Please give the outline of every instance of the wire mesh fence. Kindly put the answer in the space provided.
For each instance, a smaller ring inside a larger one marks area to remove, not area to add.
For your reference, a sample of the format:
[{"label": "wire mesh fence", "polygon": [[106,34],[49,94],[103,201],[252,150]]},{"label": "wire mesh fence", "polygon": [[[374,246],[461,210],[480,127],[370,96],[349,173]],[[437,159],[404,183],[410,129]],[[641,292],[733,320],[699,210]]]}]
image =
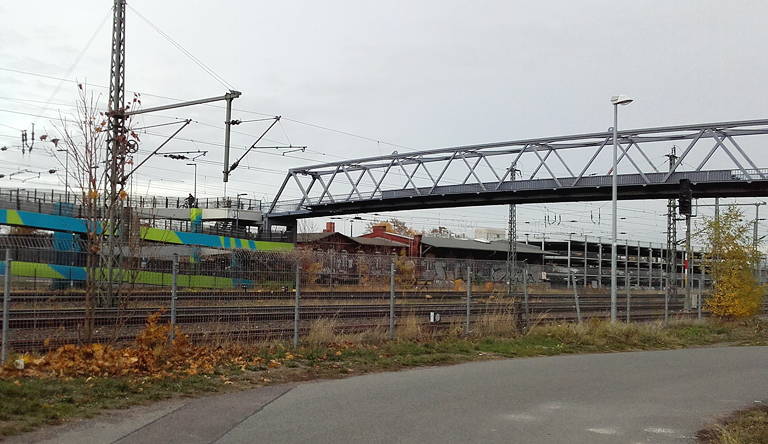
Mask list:
[{"label": "wire mesh fence", "polygon": [[[172,322],[195,343],[286,341],[318,341],[343,334],[385,338],[410,338],[420,334],[486,335],[518,332],[532,323],[555,320],[576,321],[577,303],[583,317],[607,317],[610,309],[607,289],[578,289],[579,295],[553,287],[547,277],[558,273],[551,267],[518,263],[516,279],[506,279],[507,262],[307,251],[271,252],[215,249],[183,248],[177,254],[157,255],[149,249],[124,256],[112,287],[120,290],[115,300],[99,297],[105,290],[103,270],[88,266],[87,253],[80,251],[52,252],[33,247],[7,246],[11,257],[10,292],[7,339],[14,351],[45,350],[66,343],[93,341],[116,343],[134,339],[152,313],[161,312],[161,322]],[[633,320],[660,315],[664,295],[645,292],[632,295]],[[86,308],[92,306],[93,332],[86,332]],[[1,262],[0,273],[5,283],[6,261]],[[671,309],[682,309],[682,302],[672,301]],[[37,255],[51,254],[39,263]]]}]

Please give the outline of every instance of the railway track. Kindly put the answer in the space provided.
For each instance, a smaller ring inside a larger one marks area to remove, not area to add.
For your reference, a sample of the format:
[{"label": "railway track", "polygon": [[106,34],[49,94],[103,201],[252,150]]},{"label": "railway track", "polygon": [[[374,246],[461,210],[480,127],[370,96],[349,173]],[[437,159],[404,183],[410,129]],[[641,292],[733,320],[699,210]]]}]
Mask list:
[{"label": "railway track", "polygon": [[[177,295],[179,301],[266,301],[293,300],[296,294],[292,291],[210,292],[186,292],[180,291]],[[11,294],[11,300],[16,304],[49,305],[84,304],[85,298],[81,292],[47,292],[41,293],[19,292]],[[301,291],[302,300],[317,299],[327,301],[359,301],[383,299],[389,300],[390,296],[389,289],[378,291]],[[460,300],[466,298],[466,291],[440,290],[435,291],[419,290],[396,291],[397,300]],[[171,291],[154,291],[150,292],[140,292],[130,295],[129,302],[134,305],[169,302],[171,298]],[[556,300],[573,300],[573,295],[570,291],[561,293],[532,293],[528,295],[531,300],[541,299]],[[491,292],[472,292],[472,299],[483,299],[505,297],[507,295]],[[604,300],[610,296],[606,294],[579,294],[579,300]],[[664,292],[659,293],[645,293],[633,294],[631,298],[663,298]],[[517,299],[522,299],[522,295],[518,295]]]},{"label": "railway track", "polygon": [[[182,329],[193,343],[210,343],[217,344],[224,340],[231,341],[252,342],[271,339],[288,340],[293,337],[294,331],[292,327],[265,327],[226,329],[217,328],[207,331],[186,331],[182,325]],[[29,351],[35,350],[42,351],[52,350],[66,344],[77,343],[77,339],[67,338],[49,338],[43,339],[29,338],[11,339],[10,343],[11,349]],[[375,323],[359,323],[339,325],[333,327],[335,333],[360,333],[382,325]],[[91,342],[130,344],[136,339],[136,333],[97,337]],[[663,318],[663,311],[655,310],[637,311],[632,312],[632,322],[645,322]],[[431,323],[426,321],[418,324],[421,331],[429,331],[438,336],[443,332],[447,332],[452,324],[448,322]],[[553,313],[532,313],[532,317],[544,314],[548,315],[547,321],[576,322],[576,314],[569,312]],[[588,318],[610,319],[609,310],[582,315]],[[299,336],[306,336],[310,331],[312,326],[305,325],[299,328]],[[518,322],[522,326],[525,318],[520,318]],[[465,311],[458,315],[466,315]]]},{"label": "railway track", "polygon": [[[182,306],[176,308],[176,323],[181,324],[191,324],[207,322],[229,323],[248,322],[287,321],[294,319],[294,305],[226,305],[222,306]],[[82,323],[83,308],[44,308],[40,309],[18,309],[10,311],[9,324],[11,329],[70,328]],[[390,312],[389,304],[343,305],[323,305],[301,304],[300,309],[300,320],[312,320],[324,318],[343,319],[366,319],[388,317]],[[149,316],[162,310],[161,321],[170,320],[170,314],[167,306],[150,306],[130,309],[96,308],[96,326],[127,325],[143,325]],[[466,305],[462,303],[400,303],[395,305],[395,317],[400,318],[406,316],[426,317],[433,313],[438,313],[443,317],[466,316]],[[547,299],[530,299],[528,306],[533,316],[545,314],[551,317],[575,313],[575,304],[571,301]],[[523,312],[523,305],[519,301],[514,303],[474,302],[471,307],[471,316],[486,314],[495,313]],[[580,302],[580,308],[584,317],[600,315],[610,311],[610,301],[586,300]],[[663,310],[664,301],[656,299],[635,300],[631,309],[637,315],[643,312]],[[670,303],[670,310],[675,311],[682,309],[682,302]]]},{"label": "railway track", "polygon": [[[293,294],[285,294],[271,299],[234,297],[230,300],[217,299],[215,306],[207,296],[181,297],[176,316],[177,325],[194,341],[215,341],[218,337],[246,341],[273,338],[292,338],[294,313]],[[332,299],[323,294],[302,294],[300,309],[300,320],[339,319],[337,330],[348,332],[369,329],[390,316],[389,295],[378,292],[367,292],[350,296],[336,295]],[[71,333],[79,330],[83,316],[83,307],[50,308],[44,306],[36,308],[19,308],[10,310],[11,347],[16,350],[45,350],[62,344],[76,342],[76,338],[50,338],[46,346],[41,336],[57,330]],[[466,294],[462,292],[435,293],[431,299],[398,297],[395,312],[396,321],[408,317],[420,318],[422,329],[439,329],[466,317]],[[148,316],[162,310],[161,322],[170,322],[169,296],[153,294],[148,295],[142,306],[129,309],[97,308],[95,318],[96,328],[121,326],[128,332],[117,337],[97,338],[97,341],[132,341]],[[573,296],[565,294],[531,294],[528,303],[531,319],[547,322],[576,322],[576,312]],[[524,320],[524,304],[519,299],[506,301],[492,298],[493,294],[474,294],[470,314],[473,319],[488,314],[512,314],[521,327]],[[652,294],[632,295],[631,318],[634,322],[663,318],[664,300],[663,295]],[[580,307],[583,319],[593,318],[610,319],[610,299],[605,295],[585,295],[580,297]],[[670,314],[682,311],[682,300],[669,303]],[[431,313],[440,314],[443,324],[428,323]],[[625,302],[619,300],[619,319],[625,319]],[[307,334],[310,323],[304,321],[301,334]],[[43,298],[51,296],[39,295],[30,298]],[[14,306],[20,300],[13,297]]]}]

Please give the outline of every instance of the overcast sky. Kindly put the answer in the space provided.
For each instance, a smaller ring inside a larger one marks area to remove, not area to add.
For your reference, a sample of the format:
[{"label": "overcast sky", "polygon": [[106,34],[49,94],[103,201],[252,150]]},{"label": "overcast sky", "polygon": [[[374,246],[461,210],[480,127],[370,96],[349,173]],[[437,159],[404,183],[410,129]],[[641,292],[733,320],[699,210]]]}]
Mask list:
[{"label": "overcast sky", "polygon": [[[231,178],[227,194],[246,193],[252,198],[271,200],[289,168],[344,159],[468,144],[601,131],[612,125],[611,95],[627,94],[636,101],[620,110],[620,128],[632,128],[766,118],[768,63],[764,51],[768,36],[768,2],[760,1],[417,1],[164,1],[136,0],[127,2],[126,89],[141,94],[144,107],[222,95],[231,87],[244,94],[234,102],[234,119],[248,120],[280,115],[284,119],[269,132],[262,146],[307,145],[308,151],[282,154],[273,149],[252,152]],[[0,187],[60,187],[60,176],[7,175],[25,169],[37,172],[60,167],[38,140],[31,154],[21,154],[20,131],[35,128],[36,135],[51,133],[60,113],[68,116],[77,97],[75,80],[87,83],[105,108],[109,74],[113,1],[37,1],[0,3],[0,145],[9,147],[0,153]],[[164,151],[207,151],[198,168],[198,197],[222,196],[223,103],[145,115],[137,125],[154,125],[189,118],[195,120]],[[524,206],[520,210],[520,234],[561,236],[570,233],[609,236],[610,202]],[[505,206],[397,214],[418,229],[442,225],[472,236],[474,227],[506,227]],[[133,184],[135,194],[185,195],[192,190],[193,170],[182,161],[155,157],[142,168]],[[634,222],[619,227],[634,241],[664,242],[664,202],[620,203],[620,211],[632,211]],[[233,157],[254,142],[270,122],[251,122],[235,127]],[[175,127],[162,127],[142,136],[141,155],[152,151]],[[555,226],[545,224],[547,214],[580,222]],[[187,51],[219,77],[210,75],[178,48]],[[361,234],[364,223],[357,222],[354,234]],[[346,234],[350,223],[340,221]],[[753,159],[764,166],[766,157]]]}]

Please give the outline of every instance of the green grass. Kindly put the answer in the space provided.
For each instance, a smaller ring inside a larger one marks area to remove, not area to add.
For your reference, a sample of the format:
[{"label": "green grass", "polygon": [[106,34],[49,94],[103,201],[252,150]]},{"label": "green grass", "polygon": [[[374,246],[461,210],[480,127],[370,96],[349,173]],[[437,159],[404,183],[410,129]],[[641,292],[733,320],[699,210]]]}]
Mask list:
[{"label": "green grass", "polygon": [[101,378],[45,379],[25,378],[10,380],[0,380],[0,436],[27,432],[44,425],[53,425],[73,417],[91,417],[106,409],[119,409],[146,402],[162,400],[178,394],[197,394],[216,389],[218,382],[202,376],[161,380],[147,378]]},{"label": "green grass", "polygon": [[687,323],[675,323],[666,329],[659,323],[635,324],[588,322],[581,324],[544,325],[536,327],[525,335],[512,333],[466,338],[456,330],[441,337],[428,332],[411,338],[392,341],[379,337],[360,342],[326,332],[317,333],[324,340],[305,343],[297,351],[283,343],[266,344],[257,348],[233,348],[248,364],[216,367],[209,375],[188,375],[181,373],[159,379],[148,376],[114,377],[42,378],[24,377],[6,369],[0,385],[0,436],[21,433],[74,418],[91,417],[106,409],[119,409],[178,396],[195,396],[278,383],[343,377],[362,373],[391,371],[422,366],[444,365],[480,360],[582,353],[599,353],[634,350],[668,349],[724,343],[738,345],[768,345],[768,331],[764,330],[761,322],[756,321],[747,324]]}]

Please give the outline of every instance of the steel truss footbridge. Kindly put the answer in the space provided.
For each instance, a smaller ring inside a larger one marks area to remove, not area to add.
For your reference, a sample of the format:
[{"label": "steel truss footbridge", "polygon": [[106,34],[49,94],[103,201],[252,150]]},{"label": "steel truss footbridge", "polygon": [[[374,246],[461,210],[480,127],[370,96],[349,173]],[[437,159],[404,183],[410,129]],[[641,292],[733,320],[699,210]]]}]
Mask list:
[{"label": "steel truss footbridge", "polygon": [[[291,227],[301,218],[371,212],[486,205],[611,200],[613,131],[502,142],[403,153],[335,162],[290,169],[268,211],[268,224]],[[681,179],[690,179],[694,198],[768,196],[768,120],[751,120],[623,130],[618,130],[618,200],[671,199],[679,197]]]}]

